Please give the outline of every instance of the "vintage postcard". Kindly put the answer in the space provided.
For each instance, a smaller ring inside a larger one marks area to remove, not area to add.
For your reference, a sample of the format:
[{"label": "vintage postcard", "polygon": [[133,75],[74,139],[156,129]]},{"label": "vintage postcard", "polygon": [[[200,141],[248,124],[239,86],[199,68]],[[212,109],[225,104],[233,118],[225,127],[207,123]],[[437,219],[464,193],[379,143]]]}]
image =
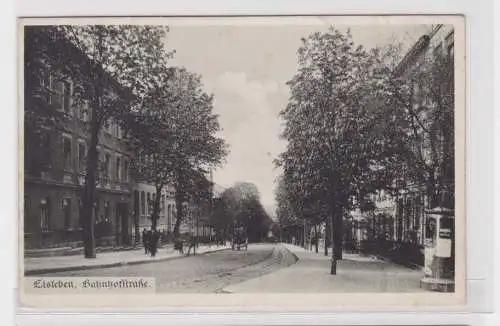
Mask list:
[{"label": "vintage postcard", "polygon": [[465,155],[465,20],[460,16],[294,16],[259,17],[81,18],[25,19],[19,20],[20,201],[20,296],[23,307],[52,308],[172,308],[307,309],[363,306],[384,309],[403,307],[459,306],[466,304]]}]

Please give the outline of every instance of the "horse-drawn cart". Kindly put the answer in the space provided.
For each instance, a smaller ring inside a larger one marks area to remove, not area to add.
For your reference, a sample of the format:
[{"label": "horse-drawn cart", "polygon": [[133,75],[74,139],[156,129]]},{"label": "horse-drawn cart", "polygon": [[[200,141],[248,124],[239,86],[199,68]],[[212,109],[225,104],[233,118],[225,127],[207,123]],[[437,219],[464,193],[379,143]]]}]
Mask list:
[{"label": "horse-drawn cart", "polygon": [[248,247],[248,242],[247,233],[245,227],[241,226],[236,226],[233,231],[232,244],[232,250],[236,250],[240,251],[243,246],[247,251]]}]

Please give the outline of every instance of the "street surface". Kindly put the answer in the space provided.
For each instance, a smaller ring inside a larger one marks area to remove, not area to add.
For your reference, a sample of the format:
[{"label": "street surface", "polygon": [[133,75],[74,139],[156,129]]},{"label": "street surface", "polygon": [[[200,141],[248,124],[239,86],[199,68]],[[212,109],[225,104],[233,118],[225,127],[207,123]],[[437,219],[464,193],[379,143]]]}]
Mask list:
[{"label": "street surface", "polygon": [[425,276],[421,270],[413,270],[384,261],[370,256],[366,257],[355,254],[344,254],[343,259],[338,261],[337,268],[337,275],[330,275],[330,257],[326,257],[321,253],[316,253],[297,246],[284,244],[284,246],[294,253],[299,260],[288,268],[278,270],[271,274],[267,274],[259,278],[252,279],[226,287],[224,291],[234,293],[253,293],[257,292],[272,293],[393,293],[407,292],[405,293],[424,292],[420,287],[420,280]]},{"label": "street surface", "polygon": [[250,244],[247,251],[238,251],[226,250],[167,261],[110,268],[53,273],[49,276],[54,277],[74,276],[79,277],[151,277],[156,278],[156,292],[191,293],[205,293],[222,292],[225,287],[267,274],[288,266],[291,261],[284,260],[282,256],[283,247],[271,244]]}]

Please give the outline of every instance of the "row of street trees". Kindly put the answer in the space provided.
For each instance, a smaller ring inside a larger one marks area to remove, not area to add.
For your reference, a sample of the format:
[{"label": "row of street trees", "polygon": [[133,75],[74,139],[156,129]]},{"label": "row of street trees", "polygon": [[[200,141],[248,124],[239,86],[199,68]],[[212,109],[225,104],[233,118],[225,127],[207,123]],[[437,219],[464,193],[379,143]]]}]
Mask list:
[{"label": "row of street trees", "polygon": [[129,143],[135,154],[131,166],[132,173],[138,178],[154,185],[156,192],[151,219],[154,230],[158,219],[162,189],[169,183],[175,186],[177,207],[176,236],[184,216],[183,203],[192,198],[207,198],[211,187],[205,176],[205,172],[221,163],[227,153],[227,147],[224,141],[215,135],[219,130],[218,118],[213,112],[213,97],[203,91],[200,77],[181,68],[168,67],[168,60],[175,54],[166,47],[168,28],[161,26],[117,25],[26,26],[25,35],[25,79],[27,83],[25,125],[30,134],[26,140],[27,146],[35,148],[43,141],[42,132],[44,126],[55,126],[66,113],[57,111],[49,99],[56,90],[43,81],[48,73],[62,81],[70,81],[73,86],[71,97],[73,107],[79,109],[87,117],[85,126],[89,137],[86,159],[83,204],[85,258],[95,258],[94,223],[95,225],[94,204],[96,200],[96,185],[99,175],[99,154],[97,150],[100,132],[111,121],[120,124],[126,132]]},{"label": "row of street trees", "polygon": [[212,219],[212,223],[217,231],[219,239],[230,239],[234,226],[244,226],[246,230],[249,242],[259,242],[265,239],[272,226],[273,222],[265,210],[260,201],[260,194],[257,187],[254,184],[246,182],[241,182],[223,191],[219,197],[215,199]]},{"label": "row of street trees", "polygon": [[364,211],[375,208],[369,196],[382,188],[394,194],[409,184],[421,184],[425,187],[431,207],[450,204],[441,201],[442,194],[453,181],[453,70],[453,58],[437,55],[420,57],[417,67],[409,74],[394,74],[401,57],[399,47],[392,46],[381,49],[369,50],[355,44],[349,32],[343,33],[332,27],[328,33],[316,33],[302,40],[302,45],[298,51],[298,71],[288,83],[291,93],[288,105],[280,113],[286,124],[282,137],[288,141],[287,149],[276,162],[284,171],[276,191],[277,215],[282,228],[297,225],[299,221],[307,220],[313,225],[324,222],[329,226],[332,243],[332,273],[335,273],[335,260],[342,259],[343,215],[356,206]]}]

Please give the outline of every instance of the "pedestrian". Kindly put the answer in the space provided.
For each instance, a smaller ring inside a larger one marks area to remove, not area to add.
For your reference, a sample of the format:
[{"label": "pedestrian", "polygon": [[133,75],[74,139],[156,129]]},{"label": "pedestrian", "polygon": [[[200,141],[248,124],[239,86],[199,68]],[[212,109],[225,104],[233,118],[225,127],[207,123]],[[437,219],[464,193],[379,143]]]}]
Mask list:
[{"label": "pedestrian", "polygon": [[147,228],[144,228],[142,234],[142,240],[145,252],[145,254],[146,256],[149,252],[149,248],[148,233],[146,229]]},{"label": "pedestrian", "polygon": [[151,257],[155,257],[158,247],[159,233],[155,230],[151,231],[150,232],[150,249]]}]

